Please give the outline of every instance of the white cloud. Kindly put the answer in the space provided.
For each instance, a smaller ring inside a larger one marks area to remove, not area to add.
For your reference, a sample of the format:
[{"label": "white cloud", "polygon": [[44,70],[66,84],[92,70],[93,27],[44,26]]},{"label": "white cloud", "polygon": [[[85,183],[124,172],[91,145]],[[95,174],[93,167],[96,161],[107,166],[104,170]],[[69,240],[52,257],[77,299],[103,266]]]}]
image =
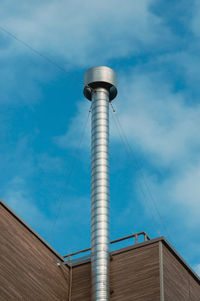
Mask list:
[{"label": "white cloud", "polygon": [[[10,181],[7,182],[1,194],[1,199],[29,225],[38,233],[47,240],[51,244],[56,244],[56,248],[60,249],[61,252],[68,252],[72,250],[72,248],[77,248],[77,237],[80,236],[78,239],[83,248],[88,247],[89,239],[89,230],[87,231],[88,235],[85,234],[85,227],[89,229],[89,223],[90,219],[89,217],[90,197],[75,197],[68,192],[67,195],[60,195],[57,192],[56,196],[47,193],[48,199],[42,201],[33,197],[34,193],[33,187],[28,187],[26,176],[21,175],[17,175],[12,177]],[[70,242],[67,240],[63,240],[63,237],[67,237],[71,237]],[[70,236],[73,231],[77,235]],[[49,171],[48,166],[46,171]],[[46,168],[46,162],[44,166]]]},{"label": "white cloud", "polygon": [[49,225],[51,225],[50,219],[43,213],[37,204],[31,197],[30,193],[27,189],[24,179],[20,177],[16,176],[8,183],[7,184],[7,188],[3,195],[2,199],[21,217],[30,225],[35,229],[36,229],[41,232],[43,230],[47,231],[49,227]]},{"label": "white cloud", "polygon": [[[151,5],[157,2],[152,0],[134,1],[128,0],[124,6],[121,1],[78,1],[34,1],[31,5],[25,1],[18,3],[3,0],[1,4],[1,25],[43,53],[54,59],[68,70],[93,64],[106,64],[109,60],[117,58],[124,58],[153,51],[157,59],[153,62],[158,72],[146,71],[153,67],[148,64],[142,64],[132,72],[126,75],[120,74],[119,96],[115,103],[121,122],[130,142],[134,149],[145,157],[147,161],[163,174],[163,181],[147,176],[162,209],[162,200],[168,207],[168,214],[176,203],[184,215],[178,226],[183,228],[186,224],[199,225],[198,217],[199,207],[199,193],[198,189],[199,175],[200,124],[200,108],[199,104],[188,105],[184,92],[175,92],[165,64],[174,64],[174,73],[178,65],[183,74],[187,85],[197,81],[199,73],[198,53],[194,54],[195,45],[185,50],[158,57],[156,53],[176,43],[170,31],[163,23],[161,18],[152,13]],[[1,32],[4,39],[0,46],[1,77],[0,98],[1,103],[31,103],[42,97],[38,85],[34,80],[48,80],[51,76],[41,63],[35,66],[37,59],[29,50]],[[84,99],[65,134],[56,138],[56,143],[62,147],[77,147],[77,139],[85,121],[89,105],[85,104]],[[26,201],[30,198],[29,193],[24,186],[16,182],[16,177],[13,185],[5,194],[6,198],[17,208],[17,204],[21,204],[27,214],[28,208],[32,208],[33,216],[43,218],[34,201],[29,205]],[[22,145],[15,157],[7,158],[9,164],[22,180],[24,176],[22,170],[28,171],[35,168],[32,158],[22,158],[25,153]],[[38,160],[39,167],[48,170],[50,162],[59,168],[60,164],[59,160],[49,158],[45,155]],[[199,37],[199,7],[192,25],[195,33]],[[118,132],[112,127],[111,137],[114,141],[119,142]],[[89,130],[86,130],[83,146],[89,148]],[[33,60],[29,67],[28,61],[31,56]],[[13,204],[12,199],[19,201]],[[155,64],[160,60],[160,66]],[[18,162],[23,162],[20,167]]]},{"label": "white cloud", "polygon": [[[121,5],[121,1],[117,0],[96,2],[89,0],[82,2],[81,0],[73,1],[34,1],[31,5],[25,1],[18,3],[3,0],[1,4],[1,13],[0,11],[1,26],[29,44],[34,48],[49,57],[59,65],[70,71],[75,68],[84,67],[92,65],[105,65],[111,59],[128,57],[139,53],[148,52],[152,49],[162,48],[171,41],[172,37],[170,32],[159,17],[152,13],[151,6],[156,0],[150,0],[134,1],[128,0],[125,5]],[[0,102],[7,105],[11,103],[24,105],[30,105],[37,102],[42,99],[42,93],[37,82],[49,81],[58,69],[33,53],[23,45],[4,32],[0,30],[0,35],[2,39],[0,46],[1,81],[0,86]]]},{"label": "white cloud", "polygon": [[[153,47],[159,38],[163,40],[163,46],[167,42],[167,38],[170,34],[166,27],[162,24],[162,20],[151,11],[151,6],[155,1],[151,0],[133,1],[128,0],[125,5],[121,5],[121,1],[117,0],[96,2],[88,0],[83,3],[82,1],[52,1],[35,2],[28,6],[26,1],[22,1],[20,5],[3,1],[0,15],[1,19],[1,24],[14,33],[20,38],[39,50],[65,61],[66,66],[84,66],[112,58],[125,56],[136,53],[140,50],[146,51],[144,47]],[[18,47],[16,51],[21,51]],[[26,49],[21,49],[23,53]],[[165,36],[165,41],[162,37]]]},{"label": "white cloud", "polygon": [[200,4],[198,0],[194,0],[193,18],[192,19],[192,29],[194,33],[197,37],[200,37]]},{"label": "white cloud", "polygon": [[[156,201],[160,212],[169,228],[169,233],[180,233],[184,227],[186,232],[193,231],[199,227],[200,193],[199,187],[200,177],[200,159],[199,155],[200,145],[200,136],[199,132],[200,122],[199,118],[200,110],[199,104],[188,104],[184,94],[174,92],[169,83],[163,80],[162,73],[141,73],[137,71],[131,76],[123,79],[121,83],[121,95],[116,103],[118,113],[125,132],[130,143],[133,147],[136,157],[138,153],[144,157],[145,161],[150,163],[151,169],[144,170],[146,181]],[[118,133],[114,132],[114,139],[118,139]],[[142,177],[139,173],[136,177]],[[147,194],[148,199],[151,199],[148,193]],[[140,192],[139,198],[142,197]]]},{"label": "white cloud", "polygon": [[40,101],[43,96],[40,87],[38,86],[38,82],[41,81],[45,82],[51,78],[51,74],[47,73],[42,64],[39,65],[37,61],[36,63],[35,57],[29,61],[29,57],[23,56],[25,57],[19,56],[19,55],[15,57],[12,50],[9,57],[8,53],[5,57],[0,57],[0,66],[1,64],[0,75],[1,79],[0,86],[0,101],[1,105],[9,106],[10,105],[19,105],[23,106],[26,105],[30,106]]},{"label": "white cloud", "polygon": [[190,166],[181,168],[174,168],[170,174],[164,176],[162,180],[157,177],[152,175],[146,174],[146,180],[155,198],[160,211],[162,216],[166,217],[166,220],[170,221],[169,226],[174,233],[178,233],[180,231],[180,227],[185,228],[184,233],[196,230],[200,225],[199,215],[200,207],[200,192],[199,188],[200,176],[200,162],[195,166]]},{"label": "white cloud", "polygon": [[[161,165],[176,164],[187,158],[190,158],[191,153],[195,156],[195,152],[200,149],[200,135],[198,129],[200,125],[199,117],[200,109],[200,105],[191,106],[187,105],[186,101],[183,94],[174,92],[168,83],[163,81],[159,74],[154,73],[140,74],[136,72],[132,76],[125,78],[121,83],[121,94],[116,104],[118,113],[122,124],[126,134],[131,143],[142,150],[145,155],[151,156],[156,164]],[[114,133],[115,139],[119,133]]]},{"label": "white cloud", "polygon": [[[17,141],[13,141],[13,145],[6,145],[5,149],[2,147],[0,155],[1,167],[4,172],[1,176],[1,193],[0,198],[1,198],[15,206],[17,210],[22,210],[24,206],[23,216],[27,216],[33,221],[37,221],[34,216],[37,214],[37,207],[39,211],[39,207],[43,205],[48,194],[52,196],[48,202],[50,207],[52,200],[58,197],[58,190],[63,188],[65,178],[62,177],[66,169],[66,163],[58,156],[53,156],[47,153],[38,153],[31,147],[34,142],[34,137],[31,136],[22,138]],[[30,214],[28,214],[28,208],[30,204]],[[38,192],[37,201],[37,206],[35,200]]]},{"label": "white cloud", "polygon": [[79,144],[81,143],[80,147],[85,148],[89,150],[90,140],[90,116],[89,112],[91,104],[90,102],[84,99],[82,101],[78,103],[77,111],[76,115],[72,118],[66,131],[63,135],[53,138],[57,145],[63,148],[73,148],[77,149],[79,148]]},{"label": "white cloud", "polygon": [[[138,149],[158,166],[180,165],[184,160],[196,160],[200,146],[200,134],[198,129],[200,126],[199,116],[200,112],[200,105],[188,105],[183,93],[174,92],[170,84],[164,81],[160,73],[152,72],[144,72],[138,70],[126,76],[120,76],[119,95],[113,105],[117,108],[117,112],[123,128],[131,144],[138,150]],[[61,146],[73,146],[79,132],[82,128],[83,122],[86,118],[88,108],[82,101],[79,105],[78,113],[72,118],[71,123],[66,133],[57,140]],[[111,133],[111,138],[118,141],[120,137],[117,129],[112,124]],[[87,138],[87,144],[82,145],[85,146],[89,144]],[[183,163],[187,164],[187,161]]]},{"label": "white cloud", "polygon": [[[150,72],[139,70],[135,70],[132,74],[124,75],[120,74],[119,96],[113,104],[117,109],[120,121],[131,145],[136,153],[134,155],[140,154],[151,167],[151,170],[147,169],[143,171],[145,175],[146,181],[156,200],[160,212],[165,224],[169,224],[169,232],[179,234],[185,228],[185,233],[191,230],[193,231],[199,227],[200,193],[199,187],[200,177],[200,160],[199,156],[200,144],[200,134],[198,129],[200,128],[200,108],[199,104],[188,104],[187,99],[184,94],[175,92],[170,84],[163,76],[163,72]],[[83,120],[86,116],[85,109],[80,109],[72,121],[66,133],[61,139],[65,147],[69,147],[70,135],[74,137],[73,126],[78,124],[76,132],[80,131],[81,127],[76,120]],[[119,133],[112,124],[111,133],[111,139],[117,143],[121,143]],[[157,222],[161,223],[147,191],[148,202],[152,215],[156,216]],[[142,193],[138,193],[138,198],[143,199]],[[157,173],[162,174],[162,176],[157,176]],[[136,177],[142,177],[138,173]]]},{"label": "white cloud", "polygon": [[177,178],[175,184],[174,182],[174,187],[172,185],[172,193],[174,194],[174,198],[178,201],[180,205],[186,205],[187,207],[188,222],[192,225],[198,223],[200,227],[199,211],[200,213],[200,191],[199,187],[200,179],[200,162],[199,162],[193,166],[188,167],[190,168],[185,168],[185,172],[184,172]]}]

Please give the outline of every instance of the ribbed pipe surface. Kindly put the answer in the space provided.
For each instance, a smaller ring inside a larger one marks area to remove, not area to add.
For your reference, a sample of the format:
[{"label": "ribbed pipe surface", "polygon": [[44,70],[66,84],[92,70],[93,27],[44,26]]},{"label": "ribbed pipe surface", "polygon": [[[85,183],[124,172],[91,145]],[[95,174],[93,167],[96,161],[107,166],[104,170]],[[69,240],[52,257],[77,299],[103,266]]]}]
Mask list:
[{"label": "ribbed pipe surface", "polygon": [[92,137],[91,141],[92,145],[92,158],[91,156],[92,164],[92,184],[91,182],[92,190],[92,199],[91,197],[92,204],[91,206],[92,210],[91,225],[92,229],[91,248],[92,258],[91,256],[92,272],[92,301],[108,301],[110,296],[109,275],[109,240],[110,242],[109,233],[109,223],[110,225],[109,216],[109,92],[104,88],[95,88],[92,93],[92,120],[91,125]]}]

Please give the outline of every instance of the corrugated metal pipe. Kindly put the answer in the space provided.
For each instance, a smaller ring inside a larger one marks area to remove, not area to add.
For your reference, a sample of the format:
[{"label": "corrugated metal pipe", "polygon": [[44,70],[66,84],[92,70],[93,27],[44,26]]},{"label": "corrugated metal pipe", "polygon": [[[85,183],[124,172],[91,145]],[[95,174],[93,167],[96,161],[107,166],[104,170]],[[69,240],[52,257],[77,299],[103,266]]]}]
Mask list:
[{"label": "corrugated metal pipe", "polygon": [[84,77],[84,94],[88,99],[92,101],[91,141],[91,258],[92,280],[92,301],[108,301],[110,298],[109,271],[109,266],[110,258],[109,254],[110,236],[110,230],[109,205],[110,201],[109,192],[109,102],[115,98],[117,94],[117,77],[115,72],[111,69],[104,66],[94,67],[87,70]]}]

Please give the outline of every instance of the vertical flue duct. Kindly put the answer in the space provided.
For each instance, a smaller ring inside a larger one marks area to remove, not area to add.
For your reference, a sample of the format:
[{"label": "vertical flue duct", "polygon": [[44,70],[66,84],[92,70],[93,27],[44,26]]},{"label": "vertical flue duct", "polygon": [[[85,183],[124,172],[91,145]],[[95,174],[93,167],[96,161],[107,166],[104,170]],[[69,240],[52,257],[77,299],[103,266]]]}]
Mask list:
[{"label": "vertical flue duct", "polygon": [[109,264],[110,260],[109,255],[110,233],[109,202],[110,204],[109,195],[109,102],[115,98],[117,94],[117,78],[115,72],[111,69],[105,66],[93,67],[86,71],[84,78],[84,94],[92,103],[91,142],[91,248],[92,288],[92,301],[108,301],[110,298],[109,271]]}]

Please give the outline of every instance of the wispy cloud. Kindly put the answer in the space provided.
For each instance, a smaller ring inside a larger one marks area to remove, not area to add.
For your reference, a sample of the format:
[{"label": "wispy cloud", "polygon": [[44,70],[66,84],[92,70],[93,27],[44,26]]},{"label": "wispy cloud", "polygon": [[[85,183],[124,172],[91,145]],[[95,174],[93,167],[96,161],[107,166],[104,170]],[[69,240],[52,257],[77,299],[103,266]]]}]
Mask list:
[{"label": "wispy cloud", "polygon": [[200,36],[200,4],[198,0],[194,0],[194,12],[191,25],[192,25],[191,27],[195,35],[199,38]]},{"label": "wispy cloud", "polygon": [[179,92],[174,92],[170,86],[170,83],[166,83],[158,74],[154,73],[139,74],[139,72],[134,72],[134,74],[124,79],[121,86],[121,96],[116,104],[121,121],[130,141],[141,150],[154,158],[157,165],[168,164],[177,164],[177,160],[179,161],[184,159],[192,152],[195,156],[195,152],[199,150],[200,146],[198,138],[199,134],[198,130],[200,106],[198,104],[193,106],[187,105],[186,100],[183,93]]},{"label": "wispy cloud", "polygon": [[[40,232],[46,232],[48,229],[50,224],[50,220],[44,213],[37,204],[35,200],[32,199],[30,191],[29,191],[23,178],[16,176],[8,184],[9,188],[8,190],[7,188],[2,197],[11,208],[30,225],[35,229]],[[37,222],[40,221],[39,223]]]},{"label": "wispy cloud", "polygon": [[[176,243],[182,243],[184,236],[181,229],[185,228],[184,233],[190,235],[190,231],[196,232],[199,227],[200,191],[199,187],[200,175],[199,171],[200,167],[199,162],[200,138],[198,130],[200,126],[199,118],[200,112],[200,105],[196,102],[187,102],[188,95],[182,91],[177,91],[174,87],[170,78],[166,78],[165,74],[165,70],[153,71],[143,66],[125,75],[120,75],[119,95],[114,105],[117,109],[117,113],[127,137],[134,150],[136,157],[140,155],[140,160],[145,160],[146,164],[143,168],[146,180],[156,200],[158,208],[170,233],[176,236]],[[65,136],[63,137],[70,137],[70,133],[73,133],[73,125],[78,120],[82,120],[85,115],[85,110],[79,110],[72,121]],[[121,143],[118,131],[112,126],[111,133],[111,140],[116,143]],[[125,216],[126,222],[128,218],[132,218],[131,203],[122,212],[121,217]],[[138,199],[142,197],[137,186],[135,188],[138,195]],[[157,215],[154,206],[150,205],[154,216]],[[67,143],[63,140],[66,147],[68,147]],[[157,219],[158,223],[160,223],[158,216]],[[139,173],[136,177],[140,177]]]},{"label": "wispy cloud", "polygon": [[[170,221],[170,230],[175,231],[180,241],[184,241],[182,233],[183,228],[191,229],[196,233],[199,223],[198,215],[200,194],[198,186],[200,176],[199,171],[200,166],[199,155],[200,148],[199,117],[200,113],[199,96],[199,21],[200,9],[198,1],[193,1],[191,21],[183,16],[178,16],[179,26],[184,25],[181,35],[176,27],[169,24],[174,17],[171,9],[165,17],[155,8],[159,1],[151,0],[135,1],[127,0],[125,6],[118,0],[96,2],[89,0],[83,2],[79,1],[35,1],[31,5],[24,0],[19,3],[3,0],[1,4],[1,25],[38,50],[53,59],[67,70],[71,71],[95,64],[100,65],[119,61],[119,59],[133,59],[129,67],[127,62],[118,64],[119,82],[119,97],[114,104],[127,137],[137,156],[145,161],[144,172],[148,182],[158,202],[159,208],[166,219]],[[63,161],[55,155],[49,155],[43,151],[36,153],[31,146],[29,139],[23,134],[23,138],[1,153],[1,160],[6,168],[6,183],[2,182],[3,196],[23,216],[27,216],[31,207],[30,223],[34,224],[36,220],[43,220],[45,225],[49,225],[49,218],[44,214],[28,184],[28,179],[34,179],[40,171],[52,174],[57,171],[52,187],[56,184],[57,174],[62,173]],[[2,41],[0,45],[0,62],[1,66],[0,103],[6,107],[18,105],[33,105],[43,98],[42,88],[37,84],[51,81],[57,71],[40,58],[31,53],[27,48],[0,31]],[[82,100],[67,126],[66,132],[54,139],[55,144],[64,149],[77,147],[77,139],[83,127],[90,104]],[[77,209],[88,200],[84,198],[69,202],[70,213],[78,224],[82,218],[77,216]],[[120,143],[118,131],[111,125],[111,138],[116,144]],[[82,145],[83,149],[89,149],[89,131],[88,128]],[[69,219],[63,218],[57,225],[60,232],[64,223],[70,229]],[[124,221],[132,219],[129,207],[123,210]],[[5,121],[2,113],[2,127],[11,128],[10,121]],[[83,216],[88,212],[83,205]],[[77,234],[82,232],[77,225]],[[126,74],[121,71],[124,65]],[[188,1],[184,1],[185,8]]]},{"label": "wispy cloud", "polygon": [[62,135],[54,138],[55,143],[60,147],[65,148],[75,148],[75,149],[79,148],[79,145],[83,150],[84,148],[88,149],[90,142],[90,116],[89,112],[91,104],[88,100],[88,102],[84,99],[78,103],[76,115],[72,117],[68,127],[67,128],[66,132]]},{"label": "wispy cloud", "polygon": [[[4,0],[1,4],[1,10],[0,14],[1,20],[0,25],[54,61],[69,72],[75,69],[92,65],[106,64],[111,59],[116,59],[129,57],[140,53],[147,53],[153,49],[157,49],[159,40],[159,48],[164,48],[173,38],[170,30],[165,26],[160,17],[153,13],[151,6],[156,2],[153,0],[146,0],[133,2],[129,1],[122,7],[120,1],[110,1],[108,2],[104,0],[100,3],[88,0],[83,3],[79,0],[74,2],[70,1],[58,1],[53,0],[41,2],[36,1],[29,6],[26,1],[21,1],[19,5]],[[7,105],[10,103],[21,105],[31,105],[37,102],[43,98],[42,90],[37,83],[49,82],[58,71],[56,67],[52,66],[47,62],[33,53],[23,45],[1,30],[0,35],[2,39],[0,46],[1,81],[0,88],[0,102]]]},{"label": "wispy cloud", "polygon": [[[111,1],[107,2],[104,0],[100,3],[89,0],[85,1],[84,5],[80,0],[75,2],[67,1],[61,1],[57,2],[52,0],[51,1],[40,3],[37,1],[29,7],[23,0],[20,6],[3,1],[2,5],[1,24],[7,28],[14,31],[17,35],[38,49],[49,53],[63,60],[67,66],[85,66],[89,64],[95,64],[98,56],[98,61],[112,59],[116,57],[123,57],[129,55],[153,46],[159,37],[165,44],[167,41],[167,36],[171,34],[168,29],[163,24],[161,19],[152,12],[151,5],[156,1],[150,0],[137,1],[135,2],[129,1],[122,7],[120,1]],[[163,38],[165,34],[165,41]]]},{"label": "wispy cloud", "polygon": [[[1,178],[1,193],[0,198],[15,206],[17,210],[26,209],[22,216],[29,216],[27,210],[28,206],[32,207],[36,206],[39,209],[45,200],[43,195],[44,191],[48,191],[51,190],[52,195],[48,202],[51,206],[51,201],[57,194],[58,185],[60,189],[64,182],[60,178],[64,173],[66,166],[61,158],[55,155],[54,156],[44,152],[38,153],[33,149],[32,144],[35,138],[31,136],[21,138],[12,145],[6,145],[4,151],[2,146],[0,157],[1,163],[1,167],[4,172]],[[31,211],[30,217],[36,213],[37,209]],[[31,221],[37,220],[34,216]],[[36,196],[38,191],[40,192],[37,198]],[[17,207],[17,202],[21,205]],[[37,199],[37,206],[36,203],[36,197]],[[39,176],[40,180],[37,180]]]}]

